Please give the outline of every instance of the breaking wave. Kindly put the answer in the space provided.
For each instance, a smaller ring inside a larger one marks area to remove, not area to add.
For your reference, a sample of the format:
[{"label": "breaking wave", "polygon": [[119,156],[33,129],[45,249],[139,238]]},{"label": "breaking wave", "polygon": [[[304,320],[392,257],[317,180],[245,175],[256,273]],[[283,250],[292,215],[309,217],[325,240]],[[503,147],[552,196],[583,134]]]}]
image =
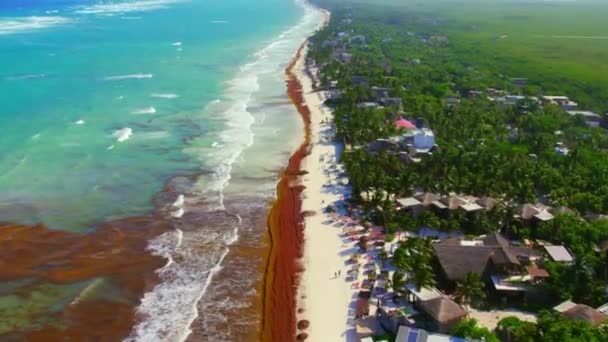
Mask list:
[{"label": "breaking wave", "polygon": [[145,107],[147,108],[143,108],[132,111],[132,114],[138,114],[136,115],[147,114],[155,114],[156,112],[156,111],[155,107]]},{"label": "breaking wave", "polygon": [[129,139],[133,133],[132,129],[127,127],[125,128],[124,128],[117,130],[113,133],[113,138],[114,136],[117,140],[117,142],[123,142]]},{"label": "breaking wave", "polygon": [[113,14],[119,14],[131,12],[140,12],[156,10],[167,8],[168,5],[179,2],[179,0],[139,0],[141,1],[117,2],[100,3],[90,6],[86,6],[80,7],[75,10],[75,13],[82,14],[104,15]]},{"label": "breaking wave", "polygon": [[149,79],[153,77],[153,74],[145,73],[138,73],[136,74],[118,75],[105,77],[104,80],[109,81],[123,80],[132,79]]},{"label": "breaking wave", "polygon": [[[305,37],[314,30],[320,20],[316,10],[302,2],[297,2],[306,8],[304,17],[296,26],[284,32],[262,49],[257,52],[252,62],[242,65],[233,79],[228,82],[221,101],[213,101],[207,109],[214,108],[225,123],[225,128],[211,145],[214,150],[213,154],[194,146],[187,147],[184,152],[193,156],[205,156],[209,165],[215,165],[213,172],[204,175],[204,185],[193,189],[166,206],[167,214],[173,217],[180,230],[166,233],[151,241],[148,248],[153,254],[165,257],[168,261],[166,266],[157,271],[162,282],[151,291],[146,293],[137,311],[142,320],[137,324],[127,341],[156,341],[161,340],[184,341],[191,332],[191,325],[199,315],[198,306],[215,274],[220,270],[222,262],[229,250],[229,246],[238,240],[240,216],[225,211],[223,193],[230,182],[233,164],[241,157],[244,150],[253,144],[254,137],[252,129],[254,118],[249,109],[261,87],[260,79],[269,75],[282,74],[284,65]],[[188,208],[188,214],[183,212],[183,202],[205,204]],[[214,320],[210,313],[201,315],[200,320]],[[234,224],[227,222],[227,217],[235,220]],[[215,308],[226,303],[214,303]],[[209,322],[201,322],[204,327]]]},{"label": "breaking wave", "polygon": [[168,99],[174,99],[179,97],[179,95],[178,94],[170,93],[153,93],[149,96],[153,98]]},{"label": "breaking wave", "polygon": [[68,18],[59,16],[30,16],[28,17],[17,17],[0,19],[0,35],[6,35],[18,33],[22,33],[39,30],[61,25],[64,25],[72,21]]}]

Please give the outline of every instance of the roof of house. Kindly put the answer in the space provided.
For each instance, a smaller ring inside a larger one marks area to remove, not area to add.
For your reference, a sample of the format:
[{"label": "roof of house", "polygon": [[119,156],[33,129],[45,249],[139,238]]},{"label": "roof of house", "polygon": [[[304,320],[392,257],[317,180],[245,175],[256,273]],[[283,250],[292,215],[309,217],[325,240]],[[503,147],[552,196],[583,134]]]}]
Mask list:
[{"label": "roof of house", "polygon": [[485,236],[483,240],[485,246],[492,246],[496,247],[496,251],[492,257],[493,262],[496,264],[504,264],[508,263],[517,265],[521,265],[517,258],[517,254],[511,249],[510,242],[499,233],[494,232]]},{"label": "roof of house", "polygon": [[422,288],[418,290],[414,284],[410,283],[408,283],[405,287],[415,296],[417,300],[424,301],[425,301],[437,298],[442,296],[440,292],[437,289],[433,288]]},{"label": "roof of house", "polygon": [[527,269],[529,275],[533,278],[546,278],[550,277],[548,271],[535,265],[528,265],[530,266],[526,266],[526,271]]},{"label": "roof of house", "polygon": [[562,315],[570,319],[575,320],[587,321],[589,323],[595,326],[601,325],[603,323],[608,320],[608,316],[605,315],[595,309],[583,304],[575,304],[574,306],[562,312]]},{"label": "roof of house", "polygon": [[408,208],[408,207],[412,207],[416,206],[421,205],[421,202],[415,198],[413,197],[408,197],[406,198],[400,198],[396,199],[396,201],[400,206]]},{"label": "roof of house", "polygon": [[553,215],[549,211],[550,207],[540,204],[524,204],[521,208],[520,213],[521,211],[521,217],[526,220],[532,219],[533,217],[543,221],[547,221],[553,219]]},{"label": "roof of house", "polygon": [[493,233],[485,236],[482,241],[484,245],[471,245],[455,244],[453,241],[437,243],[433,245],[435,253],[440,264],[449,280],[456,281],[462,280],[467,273],[474,273],[482,275],[486,268],[489,259],[496,265],[521,265],[519,258],[521,256],[527,257],[538,256],[538,252],[531,248],[523,247],[511,246],[510,241],[505,238],[499,233]]},{"label": "roof of house", "polygon": [[435,201],[439,200],[439,196],[429,192],[425,192],[425,193],[417,197],[421,202],[423,206],[428,206],[432,204]]},{"label": "roof of house", "polygon": [[436,256],[448,279],[454,281],[458,281],[463,280],[466,274],[470,273],[483,274],[488,264],[489,258],[494,254],[495,248],[482,246],[467,246],[439,243],[433,244],[433,246]]},{"label": "roof of house", "polygon": [[509,246],[510,242],[500,234],[495,232],[493,233],[487,234],[482,240],[485,246]]},{"label": "roof of house", "polygon": [[445,205],[451,210],[462,209],[468,212],[471,212],[483,209],[484,208],[477,203],[478,198],[472,196],[453,195],[440,199],[440,202]]},{"label": "roof of house", "polygon": [[539,214],[534,215],[534,217],[542,221],[549,221],[553,219],[554,217],[550,212],[546,210],[543,210],[538,213]]},{"label": "roof of house", "polygon": [[420,307],[430,316],[436,321],[443,324],[451,322],[456,320],[461,319],[468,314],[456,303],[450,299],[444,296],[440,296],[420,303]]},{"label": "roof of house", "polygon": [[492,210],[492,208],[496,205],[497,201],[493,198],[488,196],[484,196],[477,201],[477,205],[478,204],[483,207],[487,210]]},{"label": "roof of house", "polygon": [[571,262],[573,261],[573,257],[571,255],[565,247],[560,245],[547,245],[549,246],[544,246],[545,249],[549,255],[554,261],[561,262]]},{"label": "roof of house", "polygon": [[402,117],[394,122],[397,128],[414,129],[416,128],[415,124],[408,120]]},{"label": "roof of house", "polygon": [[600,118],[602,117],[598,114],[594,112],[590,111],[583,111],[575,110],[571,110],[567,112],[572,115],[581,115],[585,117],[586,118]]},{"label": "roof of house", "polygon": [[576,306],[577,304],[569,300],[567,300],[552,308],[556,311],[562,313]]},{"label": "roof of house", "polygon": [[398,333],[396,337],[395,342],[466,342],[471,340],[464,338],[432,333],[426,331],[422,329],[414,328],[405,325],[401,325],[399,328]]},{"label": "roof of house", "polygon": [[446,205],[450,210],[454,210],[458,209],[461,205],[466,204],[465,200],[459,196],[455,195],[450,195],[452,196],[445,197],[440,199],[440,202]]},{"label": "roof of house", "polygon": [[445,209],[448,207],[441,202],[442,201],[436,200],[438,201],[434,201],[431,203],[439,209]]},{"label": "roof of house", "polygon": [[484,208],[476,203],[467,203],[460,206],[462,209],[468,212],[471,212],[483,209]]}]

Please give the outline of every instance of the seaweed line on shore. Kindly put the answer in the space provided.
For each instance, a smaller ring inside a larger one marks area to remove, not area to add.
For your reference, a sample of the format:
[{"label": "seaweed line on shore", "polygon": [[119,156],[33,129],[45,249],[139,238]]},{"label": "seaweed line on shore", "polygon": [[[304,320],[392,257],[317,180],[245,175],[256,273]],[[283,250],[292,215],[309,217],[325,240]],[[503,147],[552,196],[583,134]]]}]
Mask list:
[{"label": "seaweed line on shore", "polygon": [[310,112],[303,99],[301,85],[294,71],[295,67],[303,52],[307,42],[304,42],[286,68],[287,86],[288,95],[291,101],[296,107],[304,123],[304,141],[296,151],[291,155],[287,168],[283,173],[277,186],[277,199],[271,209],[268,219],[268,234],[270,241],[270,247],[265,275],[263,296],[264,307],[262,321],[261,341],[285,341],[294,340],[295,334],[297,277],[300,272],[300,267],[298,262],[302,255],[303,235],[303,221],[301,212],[302,202],[301,195],[304,187],[297,183],[302,160],[309,154],[310,142]]}]

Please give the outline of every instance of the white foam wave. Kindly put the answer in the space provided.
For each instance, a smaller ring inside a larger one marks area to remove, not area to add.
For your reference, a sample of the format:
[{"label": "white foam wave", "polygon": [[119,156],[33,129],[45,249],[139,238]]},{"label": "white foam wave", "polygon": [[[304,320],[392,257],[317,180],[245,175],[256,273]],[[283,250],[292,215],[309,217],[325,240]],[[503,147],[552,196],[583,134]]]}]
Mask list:
[{"label": "white foam wave", "polygon": [[130,12],[140,12],[156,10],[167,8],[171,4],[179,2],[179,0],[138,0],[140,1],[117,2],[100,3],[89,6],[83,6],[76,9],[74,13],[83,14],[101,15],[116,14],[120,14]]},{"label": "white foam wave", "polygon": [[182,208],[180,208],[170,214],[174,218],[180,218],[182,217],[184,213],[184,209]]},{"label": "white foam wave", "polygon": [[[152,291],[145,294],[138,309],[138,313],[147,318],[138,323],[129,337],[124,341],[128,342],[143,341],[183,341],[191,333],[189,326],[197,316],[196,304],[204,294],[211,281],[212,277],[221,269],[220,265],[229,250],[223,246],[218,246],[215,240],[218,236],[210,236],[202,232],[196,233],[190,232],[186,234],[179,230],[165,233],[151,241],[148,247],[152,254],[162,256],[168,260],[167,264],[157,272],[163,281],[155,287]],[[194,245],[207,244],[210,253],[191,253]]]},{"label": "white foam wave", "polygon": [[113,134],[114,137],[118,139],[116,140],[119,142],[123,142],[129,139],[133,133],[132,129],[127,127],[115,131]]},{"label": "white foam wave", "polygon": [[10,81],[27,80],[34,79],[38,79],[45,78],[46,76],[46,74],[22,74],[20,75],[15,75],[4,77],[5,80]]},{"label": "white foam wave", "polygon": [[69,18],[58,16],[31,16],[29,17],[22,17],[6,18],[0,19],[0,35],[6,35],[18,33],[22,33],[44,29],[69,23],[71,21]]},{"label": "white foam wave", "polygon": [[33,135],[31,139],[36,139],[40,138],[41,134],[40,133],[36,133],[38,134]]},{"label": "white foam wave", "polygon": [[118,75],[105,77],[104,80],[109,81],[123,80],[130,79],[149,79],[153,77],[153,74],[145,73],[138,73],[136,74]]},{"label": "white foam wave", "polygon": [[180,194],[176,200],[172,205],[174,207],[182,207],[184,204],[184,195],[182,194]]},{"label": "white foam wave", "polygon": [[153,106],[139,109],[132,111],[132,114],[138,114],[136,115],[147,114],[155,114],[156,112],[156,111],[155,107],[151,107]]},{"label": "white foam wave", "polygon": [[[138,310],[143,320],[137,324],[127,341],[156,341],[161,340],[184,341],[190,333],[190,325],[198,317],[197,304],[205,293],[214,273],[220,270],[221,263],[228,250],[227,246],[238,240],[238,225],[232,230],[225,230],[214,234],[206,229],[184,232],[183,241],[178,248],[176,232],[166,233],[150,242],[149,248],[154,254],[164,256],[170,262],[158,272],[162,282],[144,296]],[[297,2],[305,8],[305,14],[299,23],[293,28],[284,32],[255,55],[255,60],[241,67],[237,74],[227,85],[222,102],[223,109],[219,114],[226,123],[225,129],[220,135],[216,146],[222,145],[223,149],[216,149],[215,155],[208,162],[216,167],[210,178],[206,177],[194,186],[194,192],[210,203],[211,210],[224,208],[223,191],[230,181],[233,164],[241,157],[243,151],[253,143],[252,127],[255,119],[248,109],[260,87],[260,78],[283,74],[284,65],[304,39],[319,26],[321,19],[320,13],[303,2]],[[185,151],[195,155],[201,152],[193,147]],[[206,159],[210,156],[208,150],[203,152]],[[210,105],[215,107],[220,101],[213,101]]]},{"label": "white foam wave", "polygon": [[81,119],[78,120],[73,123],[77,125],[81,125],[85,124],[85,121]]},{"label": "white foam wave", "polygon": [[168,99],[175,99],[179,97],[179,95],[174,93],[153,93],[149,96],[153,98]]},{"label": "white foam wave", "polygon": [[175,42],[170,45],[174,46],[182,46],[182,42],[178,42],[180,41],[176,42]]},{"label": "white foam wave", "polygon": [[115,146],[113,145],[111,145],[107,147],[106,150],[110,150],[114,149]]}]

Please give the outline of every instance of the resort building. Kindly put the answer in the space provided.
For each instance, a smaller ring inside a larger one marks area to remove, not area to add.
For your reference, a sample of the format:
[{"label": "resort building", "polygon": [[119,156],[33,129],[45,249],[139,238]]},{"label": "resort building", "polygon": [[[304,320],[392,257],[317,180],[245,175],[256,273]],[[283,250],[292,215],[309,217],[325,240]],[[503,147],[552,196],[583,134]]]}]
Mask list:
[{"label": "resort building", "polygon": [[468,342],[473,340],[464,338],[445,335],[441,334],[431,333],[425,330],[421,329],[414,328],[406,326],[400,326],[396,337],[394,342]]},{"label": "resort building", "polygon": [[570,115],[577,116],[582,116],[586,124],[591,127],[599,127],[601,123],[602,119],[600,115],[594,112],[590,111],[573,110],[569,110],[567,111]]},{"label": "resort building", "polygon": [[556,311],[560,313],[565,317],[572,320],[586,321],[587,322],[594,326],[599,326],[603,324],[608,320],[608,316],[598,310],[602,308],[595,309],[584,304],[578,304],[568,300],[552,308]]},{"label": "resort building", "polygon": [[373,86],[371,89],[373,98],[377,101],[379,101],[382,99],[390,97],[390,89],[381,87]]},{"label": "resort building", "polygon": [[448,196],[442,196],[430,193],[423,193],[410,197],[396,199],[396,205],[398,209],[410,211],[415,217],[422,212],[425,208],[432,207],[437,214],[445,216],[449,216],[454,211],[460,210],[470,214],[484,210],[489,211],[496,205],[497,201],[493,197],[485,196],[480,198],[468,195],[460,195],[452,194]]},{"label": "resort building", "polygon": [[541,99],[542,103],[546,105],[555,105],[567,111],[573,111],[577,109],[579,105],[575,102],[570,100],[568,97],[564,96],[542,96]]},{"label": "resort building", "polygon": [[567,263],[567,264],[572,263],[574,259],[567,249],[563,246],[559,245],[558,246],[554,245],[545,245],[544,248],[548,255],[549,255],[550,259],[556,262]]},{"label": "resort building", "polygon": [[352,76],[351,80],[354,85],[359,86],[365,88],[369,88],[369,81],[367,77],[361,76]]},{"label": "resort building", "polygon": [[545,222],[555,219],[551,211],[551,207],[544,205],[540,203],[532,204],[528,203],[523,205],[519,209],[519,213],[515,215],[515,218],[521,219],[525,221],[532,222],[536,221],[539,222]]},{"label": "resort building", "polygon": [[545,278],[549,276],[548,272],[542,267],[540,252],[528,247],[523,247],[519,244],[510,241],[498,233],[491,233],[480,239],[469,241],[458,239],[452,239],[433,244],[436,260],[439,267],[438,278],[443,286],[448,289],[453,289],[458,281],[462,281],[468,273],[478,274],[492,290],[504,294],[525,293],[530,291]]},{"label": "resort building", "polygon": [[466,317],[467,313],[462,307],[435,288],[423,288],[418,290],[412,283],[406,286],[407,299],[419,310],[431,320],[431,329],[441,333],[449,332],[459,322]]}]

